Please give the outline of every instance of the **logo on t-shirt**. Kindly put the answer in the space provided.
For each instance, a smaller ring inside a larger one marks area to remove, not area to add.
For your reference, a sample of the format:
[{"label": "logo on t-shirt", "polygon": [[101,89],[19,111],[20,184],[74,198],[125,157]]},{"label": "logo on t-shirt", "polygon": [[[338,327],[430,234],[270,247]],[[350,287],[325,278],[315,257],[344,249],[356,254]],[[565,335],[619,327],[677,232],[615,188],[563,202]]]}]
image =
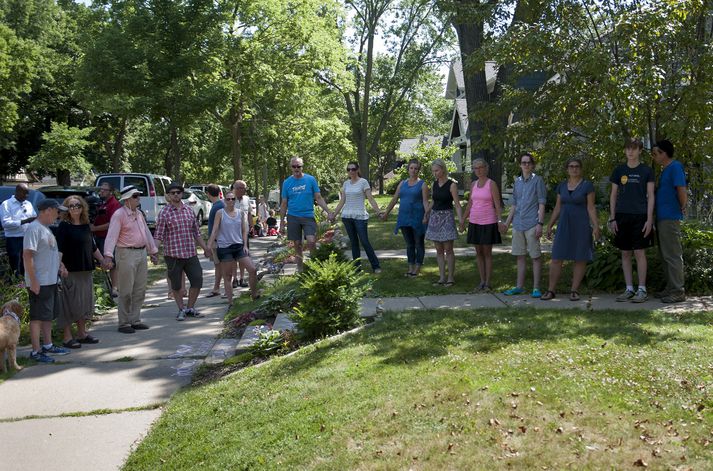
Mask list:
[{"label": "logo on t-shirt", "polygon": [[622,185],[624,185],[626,184],[628,180],[628,176],[626,175],[622,175],[620,179]]},{"label": "logo on t-shirt", "polygon": [[302,184],[304,185],[297,186],[293,186],[291,189],[292,192],[301,192],[306,190],[306,184]]}]

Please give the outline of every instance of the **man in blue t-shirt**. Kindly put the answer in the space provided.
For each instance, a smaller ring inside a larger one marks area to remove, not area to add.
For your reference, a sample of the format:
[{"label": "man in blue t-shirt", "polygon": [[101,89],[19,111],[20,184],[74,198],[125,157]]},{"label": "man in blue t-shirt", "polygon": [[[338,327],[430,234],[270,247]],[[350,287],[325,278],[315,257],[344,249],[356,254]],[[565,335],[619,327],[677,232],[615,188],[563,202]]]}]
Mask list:
[{"label": "man in blue t-shirt", "polygon": [[307,242],[307,249],[311,252],[314,248],[317,229],[314,213],[314,205],[315,201],[326,213],[330,213],[328,206],[322,197],[316,179],[312,176],[303,172],[303,160],[298,157],[292,157],[291,162],[292,175],[284,181],[282,188],[280,214],[281,218],[280,225],[280,232],[284,232],[285,224],[285,219],[287,215],[287,230],[288,240],[293,241],[295,245],[297,264],[297,269],[301,272],[303,268],[303,249],[302,245],[303,235]]},{"label": "man in blue t-shirt", "polygon": [[653,158],[662,168],[656,192],[656,207],[657,231],[659,239],[659,245],[667,283],[665,289],[656,295],[665,303],[673,303],[685,301],[684,278],[684,270],[682,253],[680,224],[685,213],[687,202],[687,191],[686,178],[683,165],[677,160],[673,160],[674,146],[669,140],[660,140],[652,150]]},{"label": "man in blue t-shirt", "polygon": [[[217,212],[225,206],[223,201],[220,197],[221,191],[219,186],[215,184],[211,184],[206,187],[206,193],[212,204],[208,219],[208,239],[211,236]],[[221,278],[219,268],[220,266],[220,262],[217,255],[217,249],[212,249],[211,254],[214,265],[215,275],[214,285],[212,290],[206,297],[210,298],[210,297],[220,296],[220,284]]]}]

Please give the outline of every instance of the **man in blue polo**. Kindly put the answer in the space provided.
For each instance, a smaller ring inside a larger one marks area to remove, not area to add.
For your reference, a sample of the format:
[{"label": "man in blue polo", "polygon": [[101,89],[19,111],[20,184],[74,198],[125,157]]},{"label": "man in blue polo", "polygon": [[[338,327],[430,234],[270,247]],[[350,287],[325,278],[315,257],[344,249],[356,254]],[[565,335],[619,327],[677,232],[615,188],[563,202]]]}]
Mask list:
[{"label": "man in blue polo", "polygon": [[656,224],[659,241],[659,246],[666,279],[666,286],[663,292],[657,293],[663,303],[675,303],[685,301],[684,276],[684,267],[682,253],[680,225],[686,210],[687,200],[687,189],[685,172],[682,163],[673,159],[674,147],[669,140],[660,140],[652,150],[653,158],[662,168],[656,192]]},{"label": "man in blue polo", "polygon": [[314,249],[317,227],[314,215],[314,201],[328,214],[330,210],[321,195],[316,179],[312,176],[303,172],[303,159],[294,156],[291,160],[292,175],[284,181],[282,189],[282,198],[280,210],[281,221],[279,230],[283,233],[285,226],[285,216],[287,216],[287,230],[288,240],[293,241],[295,245],[297,264],[297,269],[301,272],[303,268],[303,237],[306,241],[307,248],[310,252]]}]

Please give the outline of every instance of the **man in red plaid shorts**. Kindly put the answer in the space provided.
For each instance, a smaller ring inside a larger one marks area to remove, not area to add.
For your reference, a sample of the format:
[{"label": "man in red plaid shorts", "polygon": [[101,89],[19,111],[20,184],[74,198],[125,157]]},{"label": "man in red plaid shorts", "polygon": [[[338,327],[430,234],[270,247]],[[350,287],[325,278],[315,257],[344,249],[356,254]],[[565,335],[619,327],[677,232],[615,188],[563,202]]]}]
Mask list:
[{"label": "man in red plaid shorts", "polygon": [[[182,322],[186,316],[195,317],[201,317],[194,307],[202,286],[203,278],[201,265],[197,255],[196,243],[203,249],[205,257],[210,258],[210,251],[201,236],[196,218],[191,208],[182,203],[183,187],[177,183],[171,183],[166,192],[166,199],[168,204],[160,212],[157,219],[154,238],[159,242],[163,243],[163,255],[167,266],[168,278],[179,310],[176,319]],[[185,307],[181,293],[181,288],[183,273],[185,273],[190,283],[187,307]]]}]

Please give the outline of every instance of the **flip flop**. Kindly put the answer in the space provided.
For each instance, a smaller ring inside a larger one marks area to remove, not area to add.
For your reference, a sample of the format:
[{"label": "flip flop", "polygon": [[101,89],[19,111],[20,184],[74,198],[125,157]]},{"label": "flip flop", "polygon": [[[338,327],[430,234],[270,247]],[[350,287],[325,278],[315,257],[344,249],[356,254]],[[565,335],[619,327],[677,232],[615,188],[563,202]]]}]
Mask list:
[{"label": "flip flop", "polygon": [[572,291],[570,294],[570,298],[569,296],[570,301],[579,301],[580,299],[580,294],[576,291]]},{"label": "flip flop", "polygon": [[445,287],[450,287],[454,286],[455,282],[453,281],[448,281],[441,284]]},{"label": "flip flop", "polygon": [[221,294],[220,292],[216,292],[212,291],[207,295],[206,294],[205,298],[211,298],[216,296],[220,296]]}]

